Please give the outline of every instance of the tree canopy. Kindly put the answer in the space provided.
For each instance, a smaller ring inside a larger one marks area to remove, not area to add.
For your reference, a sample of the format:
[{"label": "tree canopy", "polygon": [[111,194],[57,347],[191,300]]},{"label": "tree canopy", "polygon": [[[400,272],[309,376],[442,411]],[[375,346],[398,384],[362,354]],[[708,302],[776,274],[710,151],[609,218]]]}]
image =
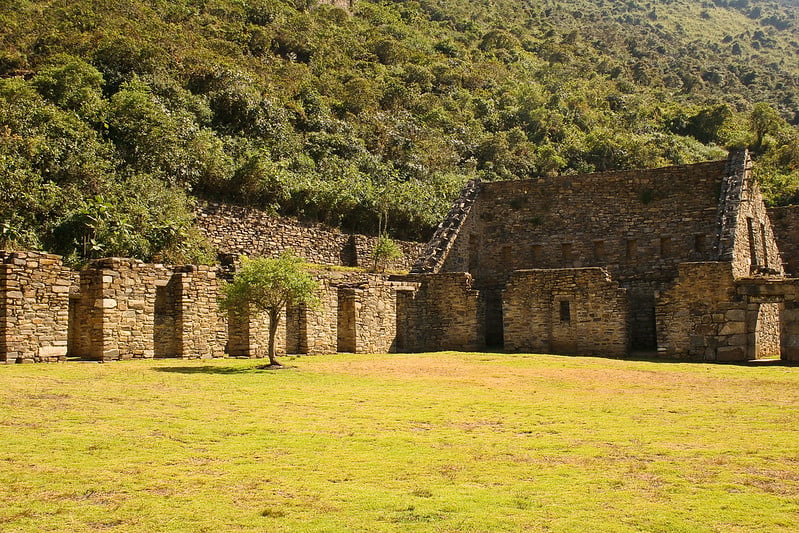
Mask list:
[{"label": "tree canopy", "polygon": [[427,239],[464,182],[473,178],[491,180],[679,164],[724,157],[726,147],[750,146],[758,159],[757,172],[771,203],[799,200],[799,7],[790,1],[732,0],[683,1],[511,0],[356,0],[350,10],[315,1],[269,0],[90,1],[16,0],[0,4],[0,237],[14,245],[45,248],[80,260],[110,253],[170,261],[207,261],[208,255],[191,224],[192,203],[197,196],[236,202],[363,232],[378,233],[381,218],[387,218],[392,237]]},{"label": "tree canopy", "polygon": [[265,313],[269,320],[268,355],[272,366],[279,366],[275,354],[275,338],[282,311],[289,305],[314,305],[317,301],[316,292],[318,288],[318,282],[306,269],[304,261],[287,251],[277,258],[254,258],[242,257],[240,266],[237,270],[232,281],[223,285],[221,289],[220,306],[229,312],[242,314],[247,317],[251,314]]}]

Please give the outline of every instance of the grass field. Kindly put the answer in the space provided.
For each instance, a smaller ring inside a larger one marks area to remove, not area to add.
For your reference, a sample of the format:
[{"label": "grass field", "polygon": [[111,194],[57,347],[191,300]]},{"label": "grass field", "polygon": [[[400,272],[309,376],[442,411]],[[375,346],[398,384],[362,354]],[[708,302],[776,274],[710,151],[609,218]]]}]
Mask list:
[{"label": "grass field", "polygon": [[260,371],[262,361],[238,360],[44,364],[0,367],[0,531],[525,531],[799,531],[799,368],[704,365],[533,355],[439,353],[410,355],[342,355],[283,359],[291,368]]}]

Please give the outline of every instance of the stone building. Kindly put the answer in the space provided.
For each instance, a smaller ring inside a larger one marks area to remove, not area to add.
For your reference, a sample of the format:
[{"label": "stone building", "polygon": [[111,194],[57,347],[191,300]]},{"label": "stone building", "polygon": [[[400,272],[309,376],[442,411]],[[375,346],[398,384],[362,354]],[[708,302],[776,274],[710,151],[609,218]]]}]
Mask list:
[{"label": "stone building", "polygon": [[[775,357],[799,361],[799,279],[785,277],[784,263],[792,276],[799,262],[799,209],[783,208],[767,211],[752,175],[749,155],[741,151],[721,161],[646,170],[601,173],[519,181],[468,184],[426,247],[404,242],[405,256],[392,265],[393,270],[407,269],[412,255],[419,255],[409,274],[386,274],[333,268],[366,265],[374,239],[280,219],[259,212],[215,204],[200,207],[197,223],[222,254],[275,255],[288,248],[310,261],[320,285],[319,307],[289,307],[278,331],[277,349],[283,353],[388,352],[501,349],[515,351],[623,356],[632,352],[692,360],[735,361]],[[268,326],[266,317],[221,313],[217,304],[220,285],[233,274],[235,261],[223,267],[161,265],[120,258],[97,259],[77,272],[64,267],[59,256],[33,252],[0,252],[0,362],[53,361],[74,357],[101,361],[132,358],[264,357]]]},{"label": "stone building", "polygon": [[[793,358],[793,280],[785,279],[779,248],[761,194],[751,174],[751,162],[746,152],[738,152],[721,161],[646,170],[611,172],[516,181],[469,184],[413,269],[420,280],[457,272],[466,274],[476,309],[480,346],[517,351],[619,355],[637,352],[705,360],[744,360],[767,357]],[[795,219],[785,214],[785,225],[793,228]],[[473,346],[474,338],[464,338],[464,348]]]}]

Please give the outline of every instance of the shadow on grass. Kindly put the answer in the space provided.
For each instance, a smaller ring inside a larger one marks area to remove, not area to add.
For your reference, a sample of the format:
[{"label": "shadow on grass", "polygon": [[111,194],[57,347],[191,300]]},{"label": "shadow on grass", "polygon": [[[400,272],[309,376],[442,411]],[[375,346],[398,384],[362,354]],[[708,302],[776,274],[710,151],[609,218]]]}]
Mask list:
[{"label": "shadow on grass", "polygon": [[284,365],[279,367],[271,367],[262,365],[254,367],[225,367],[207,366],[179,366],[154,368],[153,371],[162,372],[188,374],[215,374],[228,375],[258,373],[269,373],[284,370],[293,370],[297,367]]}]

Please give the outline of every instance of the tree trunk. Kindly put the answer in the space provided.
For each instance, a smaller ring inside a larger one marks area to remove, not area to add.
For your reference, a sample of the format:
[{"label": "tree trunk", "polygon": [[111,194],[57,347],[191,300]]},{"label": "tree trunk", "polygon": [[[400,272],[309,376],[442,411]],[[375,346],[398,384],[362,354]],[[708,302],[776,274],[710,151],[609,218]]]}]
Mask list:
[{"label": "tree trunk", "polygon": [[271,309],[268,313],[270,322],[269,327],[268,354],[270,366],[280,366],[280,363],[276,360],[275,353],[275,339],[280,318],[280,309],[273,311]]}]

